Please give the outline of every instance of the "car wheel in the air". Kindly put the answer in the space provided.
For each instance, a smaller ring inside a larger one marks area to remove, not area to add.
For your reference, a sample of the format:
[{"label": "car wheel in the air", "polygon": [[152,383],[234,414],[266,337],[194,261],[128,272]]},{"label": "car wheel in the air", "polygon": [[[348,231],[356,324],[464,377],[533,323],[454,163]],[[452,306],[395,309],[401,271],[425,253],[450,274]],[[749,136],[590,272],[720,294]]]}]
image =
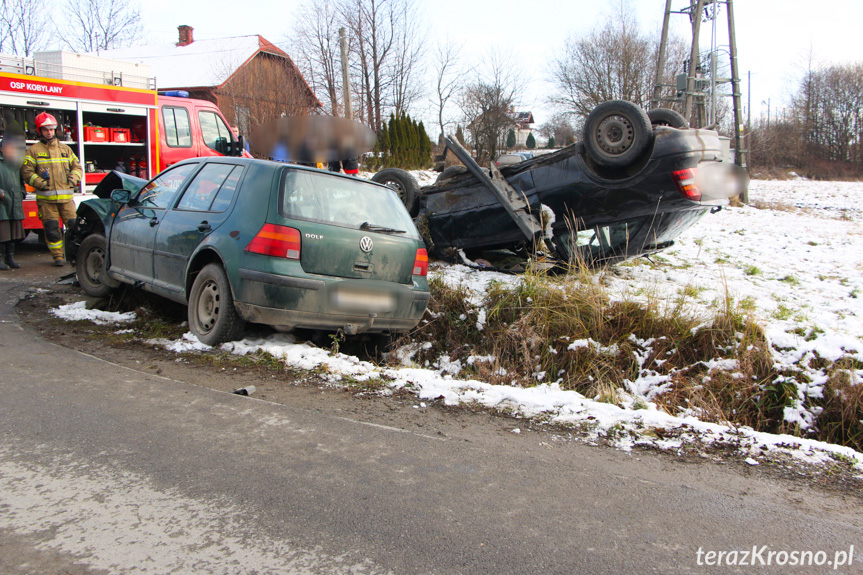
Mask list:
[{"label": "car wheel in the air", "polygon": [[653,131],[647,114],[639,107],[632,103],[620,100],[614,100],[599,105],[589,114],[584,127],[584,143],[588,156],[599,166],[610,168],[623,168],[635,163],[648,151],[652,143]]},{"label": "car wheel in the air", "polygon": [[653,127],[662,126],[680,129],[689,129],[689,123],[683,115],[674,110],[666,108],[656,108],[648,111],[647,114]]},{"label": "car wheel in the air", "polygon": [[420,193],[418,181],[408,172],[404,170],[396,168],[387,168],[378,172],[372,176],[371,180],[375,182],[389,187],[396,191],[397,194],[413,218],[417,215],[419,208],[419,197]]}]

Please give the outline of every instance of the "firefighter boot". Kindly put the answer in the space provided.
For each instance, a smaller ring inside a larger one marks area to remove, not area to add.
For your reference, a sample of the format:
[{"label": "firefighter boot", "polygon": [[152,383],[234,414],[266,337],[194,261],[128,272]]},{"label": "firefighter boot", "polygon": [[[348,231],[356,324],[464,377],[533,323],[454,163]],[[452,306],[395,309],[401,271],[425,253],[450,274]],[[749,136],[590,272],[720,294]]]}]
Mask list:
[{"label": "firefighter boot", "polygon": [[63,239],[59,221],[55,220],[43,220],[43,224],[47,246],[53,258],[53,265],[56,267],[61,267],[65,265],[65,261],[63,255]]},{"label": "firefighter boot", "polygon": [[5,243],[5,256],[4,261],[7,266],[12,269],[18,269],[22,266],[14,259],[15,245],[15,241],[10,241]]}]

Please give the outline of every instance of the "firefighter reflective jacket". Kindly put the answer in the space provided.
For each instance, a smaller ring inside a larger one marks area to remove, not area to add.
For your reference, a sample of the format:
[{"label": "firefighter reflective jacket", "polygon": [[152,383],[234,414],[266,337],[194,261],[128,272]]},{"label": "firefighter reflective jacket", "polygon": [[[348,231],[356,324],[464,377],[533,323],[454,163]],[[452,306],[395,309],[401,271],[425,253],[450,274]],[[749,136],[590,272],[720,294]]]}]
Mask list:
[{"label": "firefighter reflective jacket", "polygon": [[73,199],[73,191],[78,185],[82,176],[82,172],[78,158],[69,146],[60,143],[56,137],[49,141],[41,140],[27,149],[21,169],[22,180],[36,189],[37,200],[54,203],[63,203]]}]

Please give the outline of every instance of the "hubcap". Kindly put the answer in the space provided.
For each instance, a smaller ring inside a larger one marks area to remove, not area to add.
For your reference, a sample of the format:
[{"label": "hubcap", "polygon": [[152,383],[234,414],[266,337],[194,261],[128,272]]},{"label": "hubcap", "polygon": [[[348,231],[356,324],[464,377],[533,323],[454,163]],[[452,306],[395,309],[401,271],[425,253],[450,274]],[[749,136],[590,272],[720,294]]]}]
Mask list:
[{"label": "hubcap", "polygon": [[626,152],[632,145],[634,141],[634,129],[632,124],[628,119],[623,116],[617,115],[612,115],[603,119],[597,127],[596,134],[596,140],[600,148],[606,153],[610,155],[620,155]]},{"label": "hubcap", "polygon": [[90,250],[86,258],[84,267],[87,278],[90,282],[97,285],[101,284],[101,274],[104,266],[105,256],[104,249],[97,247]]},{"label": "hubcap", "polygon": [[198,326],[201,333],[209,333],[215,325],[219,315],[220,309],[220,294],[218,284],[212,280],[208,280],[202,288],[197,303],[197,312]]}]

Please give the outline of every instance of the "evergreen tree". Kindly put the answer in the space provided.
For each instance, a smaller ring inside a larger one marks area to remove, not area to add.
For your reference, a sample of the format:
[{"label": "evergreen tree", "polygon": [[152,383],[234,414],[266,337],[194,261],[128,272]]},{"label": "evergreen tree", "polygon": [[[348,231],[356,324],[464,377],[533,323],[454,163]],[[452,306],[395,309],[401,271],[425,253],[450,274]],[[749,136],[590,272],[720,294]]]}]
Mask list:
[{"label": "evergreen tree", "polygon": [[515,131],[511,129],[507,134],[506,145],[507,148],[513,148],[516,144],[516,136]]},{"label": "evergreen tree", "polygon": [[527,140],[526,141],[526,147],[531,150],[536,148],[536,141],[534,137],[532,131],[528,136]]},{"label": "evergreen tree", "polygon": [[550,136],[548,140],[547,147],[548,149],[552,149],[556,147],[556,142],[554,136],[552,136],[554,135]]},{"label": "evergreen tree", "polygon": [[425,129],[423,122],[417,122],[404,112],[397,116],[391,114],[389,120],[383,123],[380,137],[375,148],[380,151],[380,158],[379,162],[382,167],[397,167],[405,169],[415,169],[429,167],[432,153],[432,144]]},{"label": "evergreen tree", "polygon": [[422,168],[426,167],[430,164],[432,152],[432,143],[421,120],[418,127],[419,128],[420,146],[420,162],[418,167]]},{"label": "evergreen tree", "polygon": [[457,127],[456,133],[455,135],[456,139],[462,146],[466,147],[465,139],[463,129],[460,123]]},{"label": "evergreen tree", "polygon": [[390,152],[390,148],[389,131],[386,122],[383,122],[381,134],[377,144],[377,146],[380,152],[380,160],[383,165],[387,163]]}]

